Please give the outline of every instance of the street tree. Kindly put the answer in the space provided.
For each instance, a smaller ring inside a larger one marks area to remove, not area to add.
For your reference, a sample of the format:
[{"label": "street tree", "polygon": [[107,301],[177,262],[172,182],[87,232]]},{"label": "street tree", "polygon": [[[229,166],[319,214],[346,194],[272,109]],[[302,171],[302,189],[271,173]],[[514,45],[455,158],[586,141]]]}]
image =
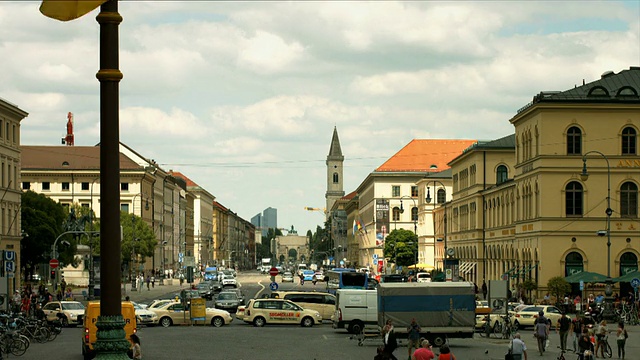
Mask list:
[{"label": "street tree", "polygon": [[384,248],[383,252],[385,257],[390,259],[390,261],[394,262],[399,266],[406,266],[414,264],[418,246],[418,237],[414,232],[404,229],[395,229],[388,234],[385,240]]},{"label": "street tree", "polygon": [[[22,239],[21,244],[20,260],[25,269],[24,274],[26,280],[30,279],[33,274],[35,274],[36,266],[40,264],[46,264],[51,258],[51,252],[52,246],[55,240],[63,231],[63,223],[66,217],[64,208],[58,203],[42,194],[38,194],[32,191],[27,191],[22,193],[21,200],[21,228],[27,235]],[[61,252],[60,261],[64,263],[71,263],[73,259],[73,250],[66,248],[60,248]]]},{"label": "street tree", "polygon": [[549,279],[547,285],[549,291],[556,299],[557,302],[559,299],[563,298],[565,294],[569,293],[571,290],[571,286],[564,278],[560,276],[556,276]]}]

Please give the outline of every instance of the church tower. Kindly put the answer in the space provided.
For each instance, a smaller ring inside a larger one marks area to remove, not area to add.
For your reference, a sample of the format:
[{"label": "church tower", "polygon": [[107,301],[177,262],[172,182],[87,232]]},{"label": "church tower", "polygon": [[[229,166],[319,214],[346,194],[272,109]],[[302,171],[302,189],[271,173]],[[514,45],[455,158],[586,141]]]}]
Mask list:
[{"label": "church tower", "polygon": [[335,202],[344,196],[345,194],[343,187],[343,167],[344,157],[342,153],[336,126],[334,128],[329,153],[326,160],[327,172],[327,190],[325,195],[326,201],[326,216],[328,216]]}]

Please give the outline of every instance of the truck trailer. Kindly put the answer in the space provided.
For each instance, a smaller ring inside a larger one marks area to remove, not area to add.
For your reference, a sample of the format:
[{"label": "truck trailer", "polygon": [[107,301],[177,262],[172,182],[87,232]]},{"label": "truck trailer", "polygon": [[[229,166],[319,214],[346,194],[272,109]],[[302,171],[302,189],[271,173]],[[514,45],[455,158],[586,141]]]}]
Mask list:
[{"label": "truck trailer", "polygon": [[388,319],[392,320],[395,332],[399,338],[407,338],[407,328],[410,324],[414,317],[421,328],[421,336],[427,339],[435,346],[440,346],[444,344],[447,338],[472,338],[475,330],[475,288],[472,282],[434,282],[422,283],[413,282],[409,283],[380,283],[377,288],[378,312],[378,326],[382,329]]}]

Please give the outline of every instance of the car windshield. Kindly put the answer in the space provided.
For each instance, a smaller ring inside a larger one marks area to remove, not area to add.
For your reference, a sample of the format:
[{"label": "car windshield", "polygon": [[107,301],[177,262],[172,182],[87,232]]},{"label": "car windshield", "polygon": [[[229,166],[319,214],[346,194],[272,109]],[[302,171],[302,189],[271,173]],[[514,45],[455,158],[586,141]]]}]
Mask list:
[{"label": "car windshield", "polygon": [[208,290],[209,287],[210,286],[205,283],[201,283],[197,285],[198,290],[199,289],[203,289]]},{"label": "car windshield", "polygon": [[84,310],[84,306],[80,303],[63,303],[62,306],[63,310]]},{"label": "car windshield", "polygon": [[291,272],[286,272],[282,275],[286,277],[289,276],[289,277],[293,275],[292,274]]},{"label": "car windshield", "polygon": [[237,299],[237,295],[234,293],[220,293],[218,296],[218,300],[235,300]]},{"label": "car windshield", "polygon": [[225,270],[222,272],[226,275],[233,275],[233,273],[229,270]]},{"label": "car windshield", "polygon": [[303,273],[305,275],[313,275],[315,272],[312,270],[304,270]]}]

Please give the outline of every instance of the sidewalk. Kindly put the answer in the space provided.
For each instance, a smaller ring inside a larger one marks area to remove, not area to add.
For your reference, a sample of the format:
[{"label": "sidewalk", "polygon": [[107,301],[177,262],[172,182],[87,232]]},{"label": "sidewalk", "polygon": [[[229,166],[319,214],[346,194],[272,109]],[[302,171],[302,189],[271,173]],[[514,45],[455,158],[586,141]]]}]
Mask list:
[{"label": "sidewalk", "polygon": [[[155,286],[148,289],[147,288],[146,282],[141,290],[131,291],[131,283],[127,283],[125,286],[120,288],[123,301],[128,295],[131,301],[142,303],[156,299],[168,293],[176,293],[183,289],[187,289],[192,285],[185,282],[183,283],[182,288],[178,279],[164,279],[164,285],[160,285],[157,281]],[[86,302],[85,296],[87,289],[85,288],[75,288],[73,292],[74,297],[77,301]],[[194,285],[198,283],[201,279],[195,279]]]}]

